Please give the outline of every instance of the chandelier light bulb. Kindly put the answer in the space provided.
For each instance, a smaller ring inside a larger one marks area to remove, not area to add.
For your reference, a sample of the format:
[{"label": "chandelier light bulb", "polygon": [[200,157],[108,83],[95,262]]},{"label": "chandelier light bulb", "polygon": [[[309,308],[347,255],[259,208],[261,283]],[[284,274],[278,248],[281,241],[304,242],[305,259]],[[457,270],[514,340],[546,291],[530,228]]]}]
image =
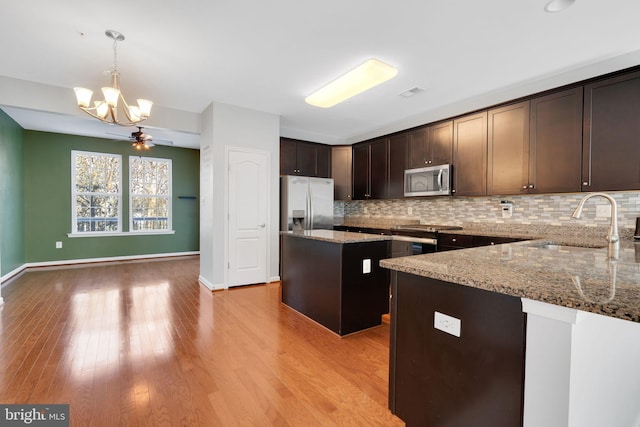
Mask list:
[{"label": "chandelier light bulb", "polygon": [[89,89],[80,87],[74,87],[74,89],[76,96],[78,106],[83,107],[89,107],[93,93],[93,91]]},{"label": "chandelier light bulb", "polygon": [[96,112],[99,118],[104,119],[107,115],[109,111],[108,106],[105,101],[94,101],[94,104]]}]

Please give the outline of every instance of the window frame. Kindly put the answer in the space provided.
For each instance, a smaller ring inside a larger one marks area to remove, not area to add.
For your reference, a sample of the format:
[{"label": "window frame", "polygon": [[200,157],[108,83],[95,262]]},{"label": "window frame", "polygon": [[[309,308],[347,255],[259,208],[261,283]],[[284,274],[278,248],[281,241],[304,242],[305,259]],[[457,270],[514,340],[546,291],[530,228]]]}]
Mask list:
[{"label": "window frame", "polygon": [[[118,154],[99,152],[95,152],[80,150],[71,150],[71,232],[69,236],[77,237],[82,236],[101,236],[118,234],[122,234],[122,222],[123,200],[122,194],[123,176],[123,168],[122,155]],[[98,156],[114,158],[118,159],[118,173],[119,177],[117,193],[104,193],[82,192],[77,191],[77,185],[76,160],[79,155]],[[110,197],[117,196],[118,203],[117,214],[117,231],[82,231],[78,230],[77,199],[78,195],[84,194],[96,194],[105,195]]]},{"label": "window frame", "polygon": [[[129,233],[137,235],[146,234],[161,234],[174,233],[172,223],[173,213],[172,205],[173,197],[173,174],[172,159],[141,156],[129,156],[129,171],[128,175],[129,193]],[[133,193],[133,162],[137,160],[151,162],[153,161],[168,164],[168,195],[155,194],[151,195],[142,195]],[[167,228],[163,229],[149,230],[145,229],[141,230],[135,230],[133,225],[134,219],[133,199],[137,197],[160,198],[166,200],[167,210]]]}]

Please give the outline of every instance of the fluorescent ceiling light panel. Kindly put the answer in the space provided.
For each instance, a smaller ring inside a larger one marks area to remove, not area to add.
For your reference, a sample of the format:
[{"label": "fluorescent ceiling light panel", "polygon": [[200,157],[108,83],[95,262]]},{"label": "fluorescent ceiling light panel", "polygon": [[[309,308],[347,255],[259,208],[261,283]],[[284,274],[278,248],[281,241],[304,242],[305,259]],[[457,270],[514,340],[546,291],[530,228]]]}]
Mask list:
[{"label": "fluorescent ceiling light panel", "polygon": [[394,77],[398,71],[396,68],[391,66],[376,59],[372,58],[338,78],[312,94],[305,98],[305,102],[311,105],[324,108],[329,108],[352,97],[384,82]]}]

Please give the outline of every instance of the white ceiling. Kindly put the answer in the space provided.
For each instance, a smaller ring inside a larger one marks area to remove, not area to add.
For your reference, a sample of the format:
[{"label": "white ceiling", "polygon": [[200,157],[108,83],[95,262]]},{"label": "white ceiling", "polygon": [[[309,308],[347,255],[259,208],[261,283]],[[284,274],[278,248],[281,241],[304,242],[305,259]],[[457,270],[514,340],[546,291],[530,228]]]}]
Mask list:
[{"label": "white ceiling", "polygon": [[[348,143],[429,122],[607,72],[640,64],[640,0],[578,0],[567,10],[556,13],[543,12],[546,0],[396,0],[326,0],[315,2],[300,0],[117,0],[102,2],[82,0],[26,0],[4,2],[0,9],[0,76],[69,89],[69,104],[74,102],[71,87],[84,86],[97,90],[109,80],[102,72],[112,65],[112,44],[103,32],[108,28],[122,32],[127,38],[117,46],[122,90],[127,98],[147,97],[155,102],[154,109],[168,108],[199,115],[212,101],[235,105],[280,115],[282,135],[328,143]],[[399,68],[398,77],[329,110],[305,105],[305,96],[372,56]],[[9,105],[0,98],[1,108],[27,129],[111,137],[107,132],[127,134],[136,129],[106,127],[87,116],[69,115]],[[177,128],[166,129],[154,122],[153,137],[175,141],[177,145],[198,147],[198,132]],[[400,97],[401,93],[416,86],[426,90],[411,98]]]}]

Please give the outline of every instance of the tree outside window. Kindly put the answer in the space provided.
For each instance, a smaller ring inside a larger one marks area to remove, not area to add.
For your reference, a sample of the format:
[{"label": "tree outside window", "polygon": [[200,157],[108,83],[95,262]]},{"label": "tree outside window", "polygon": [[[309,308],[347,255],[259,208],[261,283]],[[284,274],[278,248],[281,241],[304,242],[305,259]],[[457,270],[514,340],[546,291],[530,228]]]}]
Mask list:
[{"label": "tree outside window", "polygon": [[72,151],[72,233],[112,233],[121,231],[122,180],[121,167],[121,156],[112,154],[77,151]]},{"label": "tree outside window", "polygon": [[172,163],[170,159],[162,159],[146,157],[130,157],[130,232],[168,230],[172,229],[171,216]]}]

